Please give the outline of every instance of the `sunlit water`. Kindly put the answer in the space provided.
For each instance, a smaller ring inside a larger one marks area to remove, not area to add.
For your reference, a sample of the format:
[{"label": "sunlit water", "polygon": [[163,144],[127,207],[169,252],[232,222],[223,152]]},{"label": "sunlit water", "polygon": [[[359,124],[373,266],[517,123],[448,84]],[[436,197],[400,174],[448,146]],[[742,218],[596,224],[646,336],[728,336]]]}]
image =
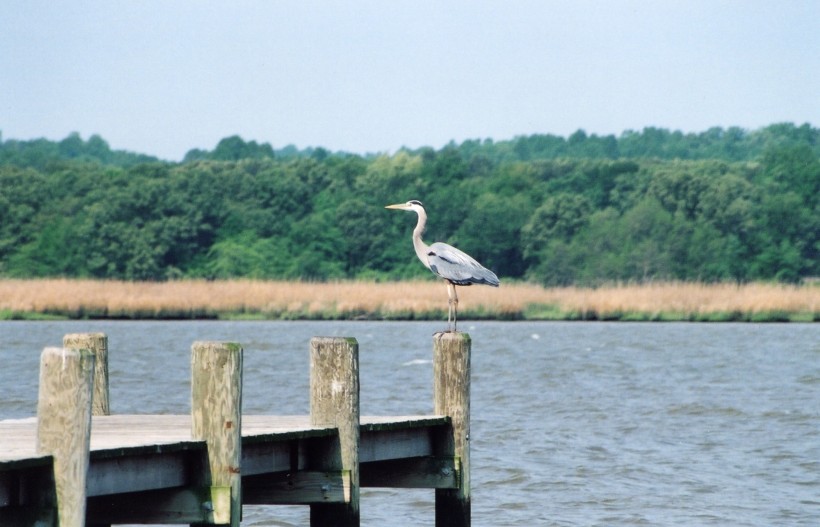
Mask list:
[{"label": "sunlit water", "polygon": [[[471,433],[473,525],[510,525],[716,525],[725,526],[820,525],[820,325],[464,322],[461,328],[472,335],[472,428]],[[88,322],[0,322],[0,419],[35,415],[39,354],[44,346],[59,345],[64,333],[98,331],[109,334],[111,407],[113,413],[189,413],[190,344],[196,340],[228,340],[241,342],[245,350],[244,413],[308,413],[308,344],[311,336],[353,336],[360,342],[362,414],[432,413],[432,334],[443,324],[375,322]],[[433,491],[365,489],[362,494],[362,525],[432,525]],[[245,507],[243,526],[306,525],[307,507]]]}]

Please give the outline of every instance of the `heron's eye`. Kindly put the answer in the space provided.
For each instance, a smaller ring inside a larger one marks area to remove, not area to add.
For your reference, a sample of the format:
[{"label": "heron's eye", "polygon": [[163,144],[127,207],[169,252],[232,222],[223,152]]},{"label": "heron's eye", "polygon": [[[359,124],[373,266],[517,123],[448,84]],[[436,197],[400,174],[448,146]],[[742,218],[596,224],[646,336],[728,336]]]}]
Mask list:
[{"label": "heron's eye", "polygon": [[423,206],[421,202],[417,200],[410,200],[412,201],[408,201],[408,205],[414,205]]}]

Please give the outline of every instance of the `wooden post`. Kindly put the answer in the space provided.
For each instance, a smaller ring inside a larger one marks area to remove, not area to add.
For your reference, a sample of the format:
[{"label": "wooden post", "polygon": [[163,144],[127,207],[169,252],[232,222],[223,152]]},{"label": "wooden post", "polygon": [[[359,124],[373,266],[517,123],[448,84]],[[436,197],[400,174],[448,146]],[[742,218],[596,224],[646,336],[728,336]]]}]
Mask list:
[{"label": "wooden post", "polygon": [[44,348],[41,357],[38,404],[37,453],[52,455],[57,505],[58,524],[62,527],[83,527],[85,523],[86,501],[86,483],[89,459],[94,362],[94,356],[87,350],[56,348]]},{"label": "wooden post", "polygon": [[[239,527],[241,518],[241,415],[243,350],[238,343],[209,342],[195,342],[192,347],[192,438],[207,441],[209,472],[205,477],[205,485],[211,487],[213,518],[212,524],[228,524],[234,527]],[[230,501],[223,499],[229,488]]]},{"label": "wooden post", "polygon": [[349,473],[350,498],[348,503],[336,504],[311,504],[310,526],[341,526],[348,527],[360,525],[359,495],[359,426],[360,422],[358,342],[353,338],[313,337],[310,343],[310,412],[312,425],[330,425],[338,428],[340,453],[327,460],[327,468]]},{"label": "wooden post", "polygon": [[447,439],[451,442],[456,460],[456,467],[460,467],[460,489],[436,489],[435,494],[436,526],[468,527],[471,523],[470,478],[470,368],[471,340],[469,335],[464,333],[449,332],[436,334],[434,338],[434,414],[450,416],[452,424],[452,437]]},{"label": "wooden post", "polygon": [[66,334],[63,339],[63,347],[73,349],[87,349],[95,356],[94,380],[93,384],[94,390],[92,401],[92,415],[110,415],[109,394],[108,355],[108,339],[105,333],[78,333],[76,334]]}]

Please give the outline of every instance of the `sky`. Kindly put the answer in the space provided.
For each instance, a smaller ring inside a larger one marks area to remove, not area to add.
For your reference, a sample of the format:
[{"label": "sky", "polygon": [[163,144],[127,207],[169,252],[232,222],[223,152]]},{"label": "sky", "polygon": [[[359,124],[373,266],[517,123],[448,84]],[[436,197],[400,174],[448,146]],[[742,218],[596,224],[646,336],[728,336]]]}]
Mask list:
[{"label": "sky", "polygon": [[62,139],[76,131],[85,139],[99,133],[112,147],[179,161],[192,148],[211,149],[224,137],[235,135],[279,148],[291,144],[364,154],[490,138],[498,141],[535,133],[567,136],[579,129],[602,136],[652,126],[697,133],[714,126],[755,129],[781,121],[820,126],[820,1],[771,0],[453,1],[330,1],[111,1],[73,0],[69,2],[29,0],[4,3],[0,20],[0,132],[2,139]]}]

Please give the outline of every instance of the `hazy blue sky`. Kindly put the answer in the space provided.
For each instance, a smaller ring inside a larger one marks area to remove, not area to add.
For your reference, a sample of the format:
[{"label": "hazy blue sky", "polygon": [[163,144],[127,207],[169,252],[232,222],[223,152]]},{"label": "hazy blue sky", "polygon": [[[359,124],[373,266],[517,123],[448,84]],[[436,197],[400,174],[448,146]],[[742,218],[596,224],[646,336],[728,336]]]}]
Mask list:
[{"label": "hazy blue sky", "polygon": [[619,1],[254,1],[212,2],[176,1],[35,1],[5,2],[0,13],[0,130],[4,139],[61,138],[76,130],[85,138],[98,133],[113,147],[179,160],[191,148],[213,148],[220,138],[234,134],[278,147],[292,144],[358,152],[391,152],[401,147],[434,146],[476,138],[506,139],[535,132],[568,135],[581,127],[589,133],[606,134],[652,126],[699,132],[713,126],[754,128],[781,121],[820,125],[820,1],[763,0]]}]

